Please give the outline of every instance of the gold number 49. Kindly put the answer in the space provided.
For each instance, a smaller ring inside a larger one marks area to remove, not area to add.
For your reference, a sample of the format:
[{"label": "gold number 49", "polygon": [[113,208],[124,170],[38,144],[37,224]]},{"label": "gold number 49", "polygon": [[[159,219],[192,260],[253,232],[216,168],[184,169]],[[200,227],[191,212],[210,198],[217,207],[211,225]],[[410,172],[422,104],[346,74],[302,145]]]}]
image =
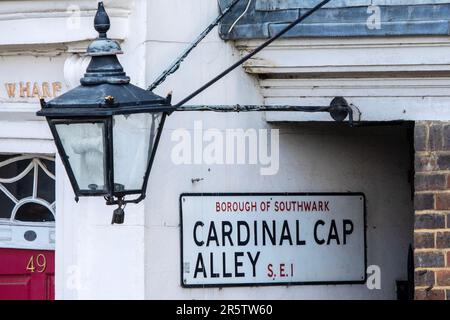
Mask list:
[{"label": "gold number 49", "polygon": [[[36,271],[39,273],[43,273],[46,269],[46,259],[45,255],[41,254],[39,254],[35,257],[33,254],[30,258],[27,265],[26,270],[32,273]],[[36,268],[35,266],[36,264]]]}]

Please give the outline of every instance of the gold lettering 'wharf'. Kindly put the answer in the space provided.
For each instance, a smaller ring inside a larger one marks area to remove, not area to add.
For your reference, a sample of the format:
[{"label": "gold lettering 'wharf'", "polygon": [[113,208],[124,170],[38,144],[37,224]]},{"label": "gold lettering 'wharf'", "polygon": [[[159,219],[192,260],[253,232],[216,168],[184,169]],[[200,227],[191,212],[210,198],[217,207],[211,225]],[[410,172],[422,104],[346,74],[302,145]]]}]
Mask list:
[{"label": "gold lettering 'wharf'", "polygon": [[56,97],[60,94],[62,87],[61,82],[41,82],[43,83],[35,82],[9,82],[4,84],[8,98],[12,99],[17,97],[24,98],[49,98]]}]

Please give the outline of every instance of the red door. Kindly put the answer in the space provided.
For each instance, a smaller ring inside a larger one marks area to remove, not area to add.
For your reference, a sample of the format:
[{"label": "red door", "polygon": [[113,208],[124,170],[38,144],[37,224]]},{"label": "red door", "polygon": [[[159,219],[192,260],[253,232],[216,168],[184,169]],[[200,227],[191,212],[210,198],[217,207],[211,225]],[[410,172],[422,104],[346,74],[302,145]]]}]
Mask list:
[{"label": "red door", "polygon": [[0,154],[0,300],[47,300],[54,299],[55,243],[55,175],[54,158],[50,156]]},{"label": "red door", "polygon": [[34,250],[8,249],[0,249],[0,300],[54,300],[54,251]]}]

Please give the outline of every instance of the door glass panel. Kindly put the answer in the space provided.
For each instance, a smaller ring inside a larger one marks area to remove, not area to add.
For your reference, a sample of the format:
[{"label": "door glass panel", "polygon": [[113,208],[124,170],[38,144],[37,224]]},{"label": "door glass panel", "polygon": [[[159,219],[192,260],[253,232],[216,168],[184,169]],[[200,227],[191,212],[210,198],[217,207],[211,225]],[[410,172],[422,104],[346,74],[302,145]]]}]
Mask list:
[{"label": "door glass panel", "polygon": [[[0,154],[0,219],[8,219],[10,224],[15,221],[36,222],[45,222],[54,221],[55,203],[55,171],[54,158],[49,156],[17,155],[10,155]],[[15,217],[11,216],[15,211]]]},{"label": "door glass panel", "polygon": [[11,183],[5,184],[6,189],[18,199],[22,199],[27,197],[31,197],[33,193],[33,186],[34,174],[33,170],[30,170],[24,177],[17,181]]},{"label": "door glass panel", "polygon": [[46,207],[38,203],[34,203],[26,203],[20,206],[17,211],[15,215],[15,220],[25,222],[53,222],[54,218],[53,213]]},{"label": "door glass panel", "polygon": [[9,159],[13,159],[21,156],[10,156],[6,157],[3,155],[4,156],[0,156],[0,163],[8,163],[0,167],[0,177],[3,179],[10,179],[15,177],[21,173],[25,170],[26,170],[30,163],[30,160],[28,159],[11,162],[7,161]]},{"label": "door glass panel", "polygon": [[38,180],[37,197],[45,200],[49,203],[51,203],[55,202],[55,191],[54,180],[49,176],[46,173],[41,167],[39,167],[38,172]]},{"label": "door glass panel", "polygon": [[0,219],[9,219],[11,215],[13,209],[15,205],[15,204],[5,193],[0,191]]}]

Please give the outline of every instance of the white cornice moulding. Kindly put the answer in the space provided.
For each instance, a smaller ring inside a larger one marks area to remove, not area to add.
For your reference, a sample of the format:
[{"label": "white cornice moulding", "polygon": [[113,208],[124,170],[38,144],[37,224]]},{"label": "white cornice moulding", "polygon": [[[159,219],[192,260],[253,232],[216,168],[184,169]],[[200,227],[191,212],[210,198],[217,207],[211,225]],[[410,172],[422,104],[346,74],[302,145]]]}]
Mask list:
[{"label": "white cornice moulding", "polygon": [[[450,77],[399,78],[344,78],[292,79],[268,79],[259,81],[261,86],[266,105],[301,105],[305,106],[328,105],[335,96],[342,96],[361,111],[361,121],[389,121],[406,120],[410,121],[425,120],[450,120]],[[278,112],[266,112],[266,121],[271,122],[333,121],[328,113]]]},{"label": "white cornice moulding", "polygon": [[46,122],[44,121],[21,120],[19,121],[6,121],[2,119],[0,122],[0,139],[18,139],[43,140],[53,140],[50,130]]},{"label": "white cornice moulding", "polygon": [[[0,15],[7,14],[17,15],[19,16],[30,15],[38,13],[57,12],[66,12],[68,7],[78,6],[82,12],[87,12],[91,11],[95,14],[97,7],[98,1],[88,0],[10,0],[6,1],[2,0],[0,8]],[[133,0],[102,0],[109,15],[111,10],[123,10],[128,11],[132,8]]]},{"label": "white cornice moulding", "polygon": [[[450,120],[450,37],[385,37],[383,38],[323,38],[283,39],[272,44],[244,64],[245,71],[258,77],[261,90],[266,105],[328,105],[335,96],[342,96],[361,110],[361,121],[428,120]],[[266,121],[271,122],[333,121],[328,113],[276,112],[266,112]],[[238,48],[243,54],[255,48],[262,41],[256,40],[235,42]]]},{"label": "white cornice moulding", "polygon": [[13,56],[24,56],[47,57],[54,57],[59,55],[68,51],[68,46],[64,44],[52,44],[30,45],[4,45],[0,44],[0,56],[4,57]]},{"label": "white cornice moulding", "polygon": [[53,140],[23,139],[25,138],[11,139],[6,139],[0,138],[0,149],[5,153],[19,154],[22,153],[45,154],[56,154],[56,148]]},{"label": "white cornice moulding", "polygon": [[[19,118],[22,121],[32,121],[37,123],[41,122],[46,124],[45,118],[36,116],[36,112],[41,109],[39,102],[10,102],[0,101],[0,121],[18,121]],[[0,137],[4,137],[5,134],[3,130],[4,126],[2,122],[0,129]]]},{"label": "white cornice moulding", "polygon": [[[266,48],[244,64],[244,68],[248,73],[262,75],[281,74],[294,74],[300,78],[304,75],[318,77],[324,74],[334,73],[340,77],[352,77],[354,73],[399,72],[429,72],[430,77],[436,72],[450,71],[450,37],[386,37],[384,38],[332,38],[314,39],[310,38],[282,40],[278,41]],[[256,40],[236,42],[236,46],[244,53],[253,49],[262,42]]]},{"label": "white cornice moulding", "polygon": [[[78,42],[93,39],[98,35],[93,27],[93,21],[97,7],[97,1],[70,1],[66,0],[52,1],[42,1],[34,0],[32,1],[0,1],[0,8],[0,46],[12,46],[36,44],[52,44]],[[126,38],[128,34],[128,19],[133,1],[116,0],[104,1],[111,20],[111,29],[108,33],[109,37],[115,39],[122,40]]]}]

